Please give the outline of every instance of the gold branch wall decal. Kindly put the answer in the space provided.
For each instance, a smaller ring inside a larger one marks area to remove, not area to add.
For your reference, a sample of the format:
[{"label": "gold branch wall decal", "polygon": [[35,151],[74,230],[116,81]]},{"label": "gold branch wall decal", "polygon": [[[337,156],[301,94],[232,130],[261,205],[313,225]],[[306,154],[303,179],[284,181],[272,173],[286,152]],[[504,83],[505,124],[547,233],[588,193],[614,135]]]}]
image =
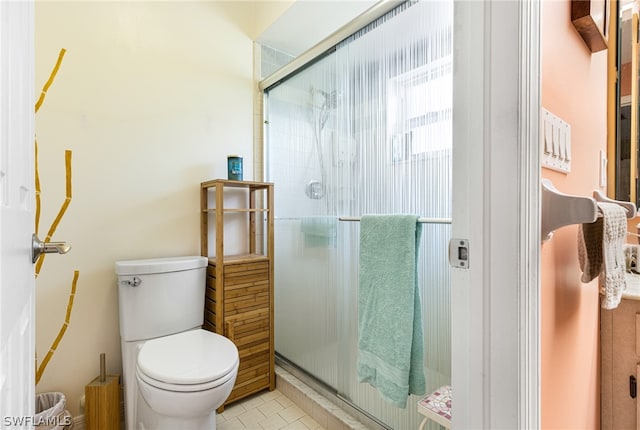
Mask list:
[{"label": "gold branch wall decal", "polygon": [[[37,139],[35,139],[35,196],[36,200],[35,215],[35,234],[38,235],[38,231],[40,219],[41,202],[41,198],[40,193],[41,193],[40,184],[39,174],[38,155],[38,146]],[[37,272],[36,275],[37,278]]]},{"label": "gold branch wall decal", "polygon": [[[71,180],[72,170],[71,165],[72,155],[72,151],[66,149],[65,154],[65,170],[66,182],[65,186],[66,190],[66,196],[64,201],[62,204],[56,217],[52,223],[46,236],[44,242],[50,242],[52,237],[67,209],[72,199],[72,191]],[[35,272],[37,277],[39,274],[45,258],[45,254],[43,252],[40,256],[36,264]]]},{"label": "gold branch wall decal", "polygon": [[79,271],[75,269],[71,288],[71,292],[69,296],[66,313],[65,320],[59,331],[57,336],[39,367],[38,368],[36,374],[36,384],[39,382],[46,367],[56,350],[66,331],[69,324],[75,296],[78,278],[79,278]]},{"label": "gold branch wall decal", "polygon": [[[41,198],[40,196],[41,192],[39,175],[38,156],[38,143],[36,138],[35,143],[35,186],[36,208],[35,231],[37,235],[40,221]],[[66,52],[66,49],[62,48],[59,54],[58,58],[49,78],[43,87],[40,95],[35,107],[35,113],[37,114],[45,99],[48,89],[52,84],[56,76]]]},{"label": "gold branch wall decal", "polygon": [[[64,322],[40,366],[38,366],[36,357],[36,384],[38,384],[47,366],[58,347],[69,325],[79,276],[79,271],[75,269]],[[44,242],[50,242],[72,199],[72,151],[65,149],[65,199],[50,227]],[[39,229],[41,209],[41,189],[38,159],[38,143],[36,138],[35,142],[35,196],[36,200],[35,217],[35,230],[37,235]],[[60,52],[58,58],[49,78],[43,87],[39,98],[35,105],[35,112],[37,113],[43,104],[49,88],[53,83],[58,72],[67,49],[62,48]],[[35,271],[36,279],[39,275],[45,260],[45,254],[41,254],[36,264]]]},{"label": "gold branch wall decal", "polygon": [[37,113],[44,101],[47,92],[49,88],[52,84],[56,76],[62,62],[64,56],[66,52],[66,49],[62,48],[60,52],[56,63],[51,73],[49,78],[43,87],[39,98],[35,106],[35,113]]}]

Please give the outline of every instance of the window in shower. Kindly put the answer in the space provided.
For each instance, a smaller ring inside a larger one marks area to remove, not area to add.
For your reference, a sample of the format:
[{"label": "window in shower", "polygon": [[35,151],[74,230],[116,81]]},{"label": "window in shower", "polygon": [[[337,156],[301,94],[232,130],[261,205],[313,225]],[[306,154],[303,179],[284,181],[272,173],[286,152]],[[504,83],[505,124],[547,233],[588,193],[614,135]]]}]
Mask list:
[{"label": "window in shower", "polygon": [[452,113],[452,79],[451,56],[449,55],[440,60],[436,60],[402,75],[391,79],[389,83],[388,98],[389,120],[387,126],[389,133],[394,162],[402,161],[431,152],[451,149],[452,141],[451,127]]},{"label": "window in shower", "polygon": [[[371,386],[356,382],[357,344],[357,304],[359,223],[338,221],[339,216],[360,216],[366,213],[412,213],[429,218],[451,218],[452,1],[413,2],[405,3],[336,46],[332,52],[265,91],[265,167],[267,179],[275,183],[275,224],[276,244],[275,267],[275,340],[277,354],[332,388],[341,398],[363,410],[390,428],[401,429],[417,428],[421,418],[415,408],[416,398],[410,400],[406,409],[399,409],[385,403]],[[425,341],[425,372],[429,390],[451,383],[449,268],[446,254],[451,226],[444,224],[424,224],[419,260],[419,273]]]}]

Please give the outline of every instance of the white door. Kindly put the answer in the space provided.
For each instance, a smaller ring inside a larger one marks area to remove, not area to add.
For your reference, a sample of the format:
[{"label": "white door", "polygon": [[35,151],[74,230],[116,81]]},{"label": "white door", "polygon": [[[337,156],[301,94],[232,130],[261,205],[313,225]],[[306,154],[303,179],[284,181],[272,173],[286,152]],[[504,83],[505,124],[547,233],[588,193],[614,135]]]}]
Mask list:
[{"label": "white door", "polygon": [[454,2],[453,213],[452,238],[468,239],[469,260],[466,268],[452,268],[452,412],[454,429],[539,429],[539,379],[538,316],[540,231],[539,214],[539,180],[540,169],[538,136],[540,60],[539,45],[539,1],[464,1]]},{"label": "white door", "polygon": [[0,0],[0,420],[0,428],[32,428],[35,399],[35,285],[34,270],[31,258],[31,238],[34,228],[34,78],[34,47],[33,2]]}]

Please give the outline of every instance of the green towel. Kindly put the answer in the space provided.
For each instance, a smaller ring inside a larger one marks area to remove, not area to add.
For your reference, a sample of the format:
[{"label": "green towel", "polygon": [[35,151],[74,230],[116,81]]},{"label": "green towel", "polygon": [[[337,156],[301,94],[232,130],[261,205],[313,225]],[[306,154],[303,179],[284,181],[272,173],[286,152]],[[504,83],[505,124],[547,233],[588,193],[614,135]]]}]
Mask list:
[{"label": "green towel", "polygon": [[358,306],[359,328],[357,373],[359,382],[367,382],[377,389],[382,397],[398,407],[405,408],[408,394],[421,395],[425,393],[424,352],[420,299],[417,281],[417,258],[421,234],[421,224],[417,222],[418,217],[414,215],[364,215],[360,223],[360,252]]},{"label": "green towel", "polygon": [[337,233],[337,220],[335,216],[331,217],[325,216],[320,216],[316,217],[310,217],[302,218],[301,223],[301,232],[303,233],[304,245],[307,248],[335,246]]}]

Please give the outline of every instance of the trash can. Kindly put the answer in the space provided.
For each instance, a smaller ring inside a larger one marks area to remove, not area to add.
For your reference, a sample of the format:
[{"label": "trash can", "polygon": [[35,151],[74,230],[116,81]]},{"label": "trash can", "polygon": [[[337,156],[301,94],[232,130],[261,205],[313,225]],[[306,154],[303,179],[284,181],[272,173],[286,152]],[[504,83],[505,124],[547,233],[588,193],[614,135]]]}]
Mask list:
[{"label": "trash can", "polygon": [[35,417],[35,428],[38,430],[71,430],[73,427],[72,415],[66,409],[66,399],[63,393],[57,392],[36,394]]}]

